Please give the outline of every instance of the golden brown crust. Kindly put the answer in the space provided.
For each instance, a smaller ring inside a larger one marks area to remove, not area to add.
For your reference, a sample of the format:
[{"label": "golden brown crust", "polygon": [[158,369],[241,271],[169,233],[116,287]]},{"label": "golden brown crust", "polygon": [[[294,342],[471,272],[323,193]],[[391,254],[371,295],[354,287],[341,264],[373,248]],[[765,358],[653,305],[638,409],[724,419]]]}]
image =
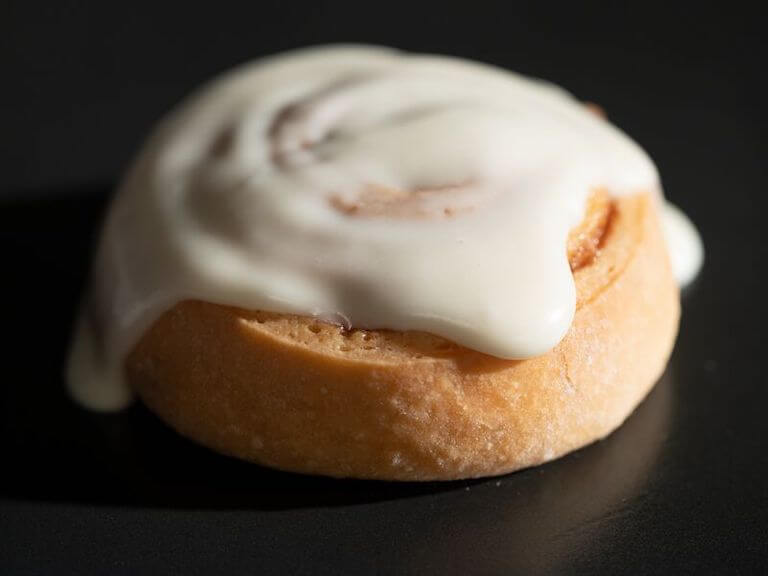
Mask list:
[{"label": "golden brown crust", "polygon": [[499,474],[547,461],[607,435],[622,422],[647,393],[664,368],[676,335],[679,311],[678,289],[671,273],[654,203],[649,194],[616,199],[597,257],[574,271],[578,297],[576,315],[567,336],[555,349],[540,357],[519,361],[506,361],[480,354],[431,335],[412,332],[345,330],[304,317],[249,311],[197,301],[184,301],[165,314],[142,339],[127,360],[128,379],[147,405],[182,434],[219,451],[281,469],[336,476],[405,480],[450,479]]}]

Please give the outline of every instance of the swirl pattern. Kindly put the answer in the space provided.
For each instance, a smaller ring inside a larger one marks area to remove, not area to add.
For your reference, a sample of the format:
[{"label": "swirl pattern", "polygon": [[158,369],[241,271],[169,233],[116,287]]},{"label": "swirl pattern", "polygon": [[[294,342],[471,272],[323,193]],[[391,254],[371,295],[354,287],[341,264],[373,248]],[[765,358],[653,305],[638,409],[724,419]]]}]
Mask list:
[{"label": "swirl pattern", "polygon": [[505,359],[539,355],[553,347],[567,331],[575,310],[575,291],[565,249],[569,230],[580,222],[589,193],[600,188],[612,195],[659,190],[658,177],[650,159],[633,141],[558,87],[491,67],[447,57],[408,55],[379,47],[335,47],[298,51],[235,69],[197,92],[161,123],[125,178],[107,220],[94,270],[91,322],[103,331],[105,363],[113,368],[162,311],[187,297],[248,308],[315,316],[359,327],[432,332],[471,348]]}]

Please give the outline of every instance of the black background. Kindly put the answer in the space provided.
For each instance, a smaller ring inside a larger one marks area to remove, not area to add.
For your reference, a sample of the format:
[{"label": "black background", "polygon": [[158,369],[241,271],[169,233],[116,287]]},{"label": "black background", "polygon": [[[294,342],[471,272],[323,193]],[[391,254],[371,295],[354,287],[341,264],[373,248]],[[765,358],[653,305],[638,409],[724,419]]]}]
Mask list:
[{"label": "black background", "polygon": [[[477,573],[648,572],[765,573],[768,556],[768,498],[765,406],[768,396],[762,364],[765,283],[766,87],[763,81],[766,52],[763,12],[731,2],[707,8],[697,3],[405,3],[359,2],[277,2],[223,3],[0,3],[0,245],[4,346],[0,394],[0,499],[0,573],[144,573],[161,568],[184,573],[248,571]],[[61,390],[60,367],[97,220],[113,183],[154,121],[193,87],[221,70],[256,56],[299,46],[333,41],[383,43],[413,50],[454,54],[497,64],[563,84],[582,99],[594,101],[650,152],[661,172],[667,196],[684,208],[701,228],[708,258],[700,279],[684,296],[684,316],[677,347],[665,377],[624,427],[604,441],[547,465],[497,479],[439,484],[395,484],[326,480],[279,473],[220,457],[177,438],[139,406],[119,416],[93,416],[70,405]]]}]

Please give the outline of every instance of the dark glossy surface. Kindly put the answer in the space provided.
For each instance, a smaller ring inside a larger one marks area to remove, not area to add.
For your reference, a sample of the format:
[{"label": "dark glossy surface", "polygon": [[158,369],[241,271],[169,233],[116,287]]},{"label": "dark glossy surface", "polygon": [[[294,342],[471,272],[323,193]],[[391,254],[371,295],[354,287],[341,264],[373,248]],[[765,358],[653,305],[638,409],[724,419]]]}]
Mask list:
[{"label": "dark glossy surface", "polygon": [[[0,355],[0,574],[295,573],[766,573],[768,569],[768,389],[764,364],[766,305],[766,114],[764,18],[741,14],[736,3],[691,11],[671,2],[639,11],[624,3],[587,13],[582,4],[509,3],[508,12],[452,7],[399,10],[390,3],[347,3],[333,12],[317,1],[304,11],[292,3],[263,2],[240,14],[192,3],[179,10],[157,2],[150,8],[62,2],[40,11],[21,3],[0,15],[0,65],[10,79],[0,92],[0,288],[2,343]],[[278,49],[331,40],[381,42],[478,58],[557,81],[582,98],[601,103],[614,121],[648,149],[660,168],[667,195],[691,215],[702,231],[707,249],[705,272],[684,297],[681,333],[665,377],[625,425],[607,439],[547,465],[495,479],[438,484],[396,484],[331,480],[279,473],[222,457],[178,438],[139,405],[120,415],[94,415],[74,407],[62,393],[61,363],[94,232],[110,186],[60,188],[62,183],[112,179],[155,118],[200,80],[239,61]]]}]

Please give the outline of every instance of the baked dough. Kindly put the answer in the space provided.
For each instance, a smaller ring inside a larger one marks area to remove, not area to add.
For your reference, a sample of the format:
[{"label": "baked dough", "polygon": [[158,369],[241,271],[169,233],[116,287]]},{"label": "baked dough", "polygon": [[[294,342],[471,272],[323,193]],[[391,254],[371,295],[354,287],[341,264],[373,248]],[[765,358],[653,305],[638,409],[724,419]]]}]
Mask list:
[{"label": "baked dough", "polygon": [[247,310],[200,301],[183,301],[161,316],[126,358],[127,379],[146,405],[179,433],[223,453],[284,470],[332,476],[401,480],[444,480],[501,474],[548,461],[603,437],[619,426],[642,400],[663,371],[675,339],[679,316],[679,295],[659,223],[659,199],[650,193],[619,197],[606,202],[593,194],[584,222],[571,235],[568,248],[577,290],[577,310],[568,334],[553,350],[541,356],[522,360],[501,360],[424,333],[347,329],[306,317]]}]

